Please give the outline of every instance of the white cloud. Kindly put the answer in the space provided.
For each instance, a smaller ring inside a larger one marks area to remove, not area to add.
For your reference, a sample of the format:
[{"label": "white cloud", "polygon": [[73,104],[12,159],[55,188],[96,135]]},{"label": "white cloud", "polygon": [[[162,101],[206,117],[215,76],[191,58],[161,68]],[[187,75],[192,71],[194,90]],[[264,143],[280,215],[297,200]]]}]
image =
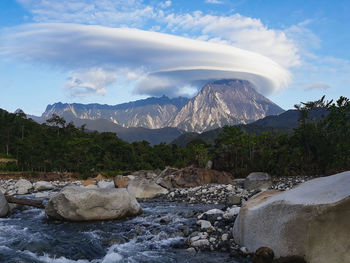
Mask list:
[{"label": "white cloud", "polygon": [[71,95],[79,97],[80,96],[86,96],[91,94],[104,95],[106,92],[106,88],[110,86],[118,80],[118,74],[115,72],[110,72],[105,70],[101,68],[92,68],[87,70],[72,72],[69,74],[71,75],[67,80],[65,87],[69,90]]},{"label": "white cloud", "polygon": [[128,79],[127,72],[131,72],[128,77],[135,80],[135,73],[138,76],[136,90],[139,94],[158,95],[178,95],[185,85],[198,85],[204,81],[221,78],[238,78],[250,80],[260,92],[267,94],[273,92],[286,86],[289,80],[289,72],[267,57],[231,46],[201,41],[154,32],[125,28],[113,28],[72,24],[50,23],[39,23],[20,26],[13,28],[5,34],[0,42],[0,52],[5,55],[32,63],[43,63],[74,72],[67,85],[77,95],[93,92],[103,94],[106,87],[110,85],[120,77]]},{"label": "white cloud", "polygon": [[205,0],[205,3],[214,4],[221,4],[224,2],[217,0]]},{"label": "white cloud", "polygon": [[201,38],[205,37],[208,41],[217,42],[224,42],[240,48],[252,51],[268,57],[285,67],[292,67],[300,64],[299,50],[295,42],[290,38],[288,38],[285,32],[281,30],[275,30],[267,28],[261,21],[261,20],[243,16],[239,14],[235,14],[230,16],[221,16],[209,15],[198,11],[191,14],[185,14],[181,15],[173,14],[169,14],[163,18],[167,23],[167,28],[174,33],[183,32],[194,34]]},{"label": "white cloud", "polygon": [[317,83],[313,83],[305,87],[304,86],[304,90],[325,90],[330,88],[330,86],[322,82],[315,82]]},{"label": "white cloud", "polygon": [[172,2],[169,0],[168,0],[164,2],[160,2],[159,5],[160,7],[164,9],[165,8],[167,8],[171,6]]}]

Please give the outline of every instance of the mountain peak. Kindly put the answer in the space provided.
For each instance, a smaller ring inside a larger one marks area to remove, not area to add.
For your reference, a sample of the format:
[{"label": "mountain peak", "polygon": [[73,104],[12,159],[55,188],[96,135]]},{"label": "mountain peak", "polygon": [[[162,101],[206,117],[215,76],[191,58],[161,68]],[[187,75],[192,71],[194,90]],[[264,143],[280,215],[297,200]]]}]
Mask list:
[{"label": "mountain peak", "polygon": [[170,125],[188,131],[201,132],[226,125],[232,125],[249,123],[262,118],[268,115],[275,115],[285,111],[256,91],[248,81],[235,79],[226,79],[210,82],[204,86],[197,96],[192,99],[186,104],[172,121]]}]

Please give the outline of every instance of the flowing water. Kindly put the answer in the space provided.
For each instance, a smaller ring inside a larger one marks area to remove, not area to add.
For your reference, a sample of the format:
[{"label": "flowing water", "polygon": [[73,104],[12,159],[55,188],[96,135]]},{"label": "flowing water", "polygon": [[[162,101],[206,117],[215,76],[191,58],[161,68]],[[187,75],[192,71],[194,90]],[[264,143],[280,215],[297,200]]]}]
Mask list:
[{"label": "flowing water", "polygon": [[126,262],[195,262],[205,263],[210,262],[245,262],[241,259],[231,259],[227,253],[211,252],[187,253],[184,246],[185,240],[181,231],[195,222],[195,218],[187,218],[187,215],[200,210],[205,211],[214,207],[207,205],[191,205],[184,203],[152,202],[141,203],[144,213],[136,218],[116,221],[108,221],[84,223],[59,222],[47,219],[43,210],[33,208],[20,211],[14,211],[10,217],[0,219],[0,263],[40,263],[44,262],[61,263],[103,263]]}]

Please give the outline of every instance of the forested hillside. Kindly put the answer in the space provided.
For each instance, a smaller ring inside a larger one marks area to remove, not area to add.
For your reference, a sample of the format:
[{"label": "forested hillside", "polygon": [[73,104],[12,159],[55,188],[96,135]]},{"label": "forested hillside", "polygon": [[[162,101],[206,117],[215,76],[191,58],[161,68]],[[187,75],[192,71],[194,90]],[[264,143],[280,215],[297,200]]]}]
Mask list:
[{"label": "forested hillside", "polygon": [[[84,126],[76,127],[59,116],[55,115],[42,125],[26,118],[24,112],[10,113],[0,109],[0,159],[0,169],[10,171],[42,171],[78,172],[84,175],[88,175],[98,172],[103,172],[112,174],[124,171],[147,169],[162,169],[166,166],[182,167],[189,165],[205,166],[209,159],[213,160],[215,169],[228,171],[237,176],[244,176],[253,171],[264,171],[276,175],[295,175],[299,174],[314,175],[321,175],[350,168],[350,101],[342,96],[336,103],[330,102],[326,103],[323,99],[313,102],[304,103],[295,106],[300,111],[299,126],[290,133],[270,132],[265,132],[261,134],[248,133],[238,126],[224,127],[214,145],[207,145],[203,140],[196,138],[182,147],[163,143],[153,146],[145,141],[128,143],[120,139],[113,133],[107,133],[87,132]],[[316,119],[308,116],[309,110],[326,109],[328,113],[322,119]]]}]

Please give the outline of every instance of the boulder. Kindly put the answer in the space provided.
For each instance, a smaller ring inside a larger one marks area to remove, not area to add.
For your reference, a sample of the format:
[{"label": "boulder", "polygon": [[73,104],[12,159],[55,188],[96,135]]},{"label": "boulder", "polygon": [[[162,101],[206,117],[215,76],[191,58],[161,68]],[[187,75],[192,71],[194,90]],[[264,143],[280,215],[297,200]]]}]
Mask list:
[{"label": "boulder", "polygon": [[244,188],[247,190],[260,190],[267,189],[272,186],[272,181],[270,176],[266,173],[258,172],[253,172],[255,173],[250,173],[247,177],[244,182]]},{"label": "boulder", "polygon": [[128,176],[118,175],[113,178],[115,188],[126,188],[128,184],[131,180]]},{"label": "boulder", "polygon": [[181,169],[169,168],[168,166],[157,178],[157,183],[162,186],[168,189],[179,188],[187,188],[216,183],[219,184],[234,184],[233,176],[226,172],[222,172],[214,170],[204,169],[202,168],[188,167]]},{"label": "boulder", "polygon": [[59,220],[78,221],[104,220],[119,219],[135,216],[141,214],[142,210],[137,200],[124,189],[88,189],[83,187],[69,186],[64,188],[58,193],[51,197],[45,210],[48,217]]},{"label": "boulder", "polygon": [[102,180],[98,182],[97,185],[100,188],[112,189],[115,188],[115,187],[114,183],[109,181]]},{"label": "boulder", "polygon": [[7,215],[9,211],[9,206],[7,201],[3,193],[0,192],[0,217],[3,217]]},{"label": "boulder", "polygon": [[273,191],[261,192],[243,205],[235,222],[233,230],[233,236],[236,243],[247,248],[252,251],[264,246],[270,247],[274,252],[276,257],[287,257],[291,256],[304,257],[308,263],[337,263],[350,262],[350,229],[349,225],[350,211],[350,172],[345,172],[336,175],[314,179],[304,183],[293,189],[285,192]]},{"label": "boulder", "polygon": [[93,185],[97,185],[97,183],[95,179],[90,178],[86,180],[81,184],[84,186]]},{"label": "boulder", "polygon": [[55,188],[50,182],[44,181],[39,181],[34,184],[34,190],[38,191],[42,191],[51,190]]},{"label": "boulder", "polygon": [[151,179],[157,177],[157,173],[156,173],[152,170],[138,170],[140,171],[136,171],[131,174],[136,177],[140,177],[148,179]]},{"label": "boulder", "polygon": [[142,198],[140,199],[147,198],[153,198],[158,195],[161,194],[167,194],[168,190],[159,185],[154,182],[153,181],[142,178],[136,178],[129,183],[127,187],[128,192],[130,193],[137,198]]},{"label": "boulder", "polygon": [[16,182],[15,187],[17,190],[17,194],[20,195],[28,194],[29,192],[33,187],[32,183],[29,181],[25,179],[21,179]]}]

